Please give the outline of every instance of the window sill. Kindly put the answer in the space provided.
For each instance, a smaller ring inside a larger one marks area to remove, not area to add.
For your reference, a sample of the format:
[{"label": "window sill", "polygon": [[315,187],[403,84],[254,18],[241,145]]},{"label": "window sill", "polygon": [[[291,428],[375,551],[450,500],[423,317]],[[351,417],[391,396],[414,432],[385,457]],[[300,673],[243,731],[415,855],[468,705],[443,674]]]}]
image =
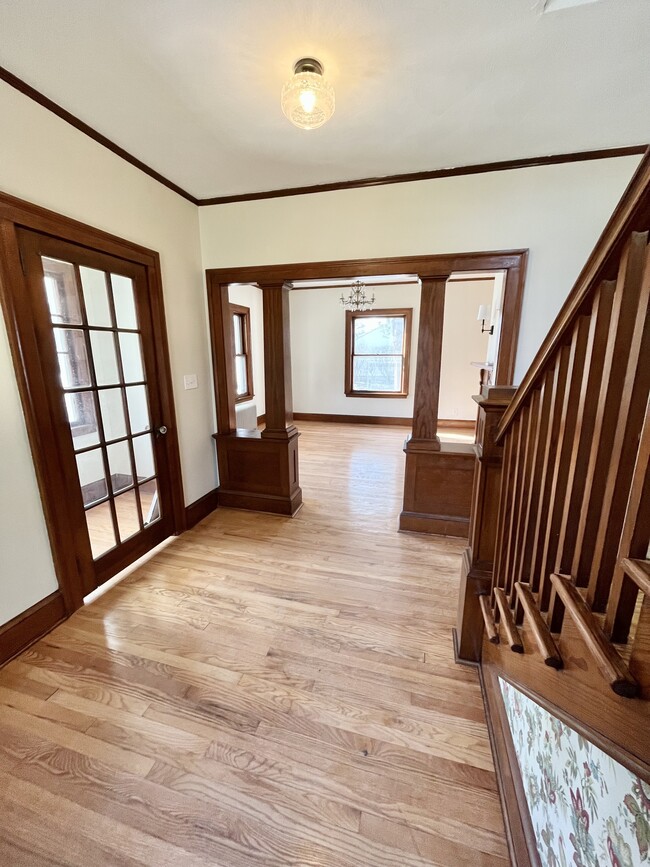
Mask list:
[{"label": "window sill", "polygon": [[239,404],[253,400],[255,396],[254,394],[245,394],[247,395],[243,395],[236,398],[235,403],[236,405]]},{"label": "window sill", "polygon": [[365,391],[345,391],[346,397],[375,398],[401,398],[403,399],[408,397],[408,392],[383,392],[379,391],[375,392]]}]

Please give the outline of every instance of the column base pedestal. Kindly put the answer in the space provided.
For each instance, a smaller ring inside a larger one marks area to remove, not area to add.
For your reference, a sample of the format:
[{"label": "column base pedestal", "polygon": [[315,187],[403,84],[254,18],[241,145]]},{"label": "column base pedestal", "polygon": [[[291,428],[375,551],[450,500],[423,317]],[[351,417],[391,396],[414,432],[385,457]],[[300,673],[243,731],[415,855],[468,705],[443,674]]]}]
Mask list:
[{"label": "column base pedestal", "polygon": [[217,445],[220,485],[218,489],[218,501],[221,506],[288,516],[294,516],[302,504],[302,491],[299,485],[298,470],[298,442],[299,432],[295,429],[283,438],[263,437],[259,431],[246,431],[240,430],[230,434],[214,435]]},{"label": "column base pedestal", "polygon": [[468,537],[475,458],[474,446],[462,443],[441,443],[437,440],[432,440],[429,449],[422,440],[408,441],[405,446],[406,464],[403,510],[400,516],[399,530],[464,538]]}]

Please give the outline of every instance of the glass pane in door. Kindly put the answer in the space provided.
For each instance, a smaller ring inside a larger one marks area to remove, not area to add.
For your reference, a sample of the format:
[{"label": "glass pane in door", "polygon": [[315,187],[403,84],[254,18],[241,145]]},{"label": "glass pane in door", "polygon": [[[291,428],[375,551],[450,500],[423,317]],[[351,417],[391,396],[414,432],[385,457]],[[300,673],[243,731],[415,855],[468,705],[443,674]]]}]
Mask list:
[{"label": "glass pane in door", "polygon": [[133,280],[121,275],[42,256],[44,288],[54,335],[59,377],[77,465],[77,470],[93,558],[98,558],[161,518],[161,509],[158,494],[158,480],[142,346]]}]

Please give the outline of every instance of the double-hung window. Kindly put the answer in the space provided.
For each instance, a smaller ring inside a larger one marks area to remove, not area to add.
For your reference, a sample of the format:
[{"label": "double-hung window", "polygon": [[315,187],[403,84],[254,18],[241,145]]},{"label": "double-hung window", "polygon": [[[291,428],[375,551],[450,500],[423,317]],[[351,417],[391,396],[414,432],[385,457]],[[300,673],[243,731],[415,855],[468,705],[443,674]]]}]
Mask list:
[{"label": "double-hung window", "polygon": [[408,393],[412,309],[385,309],[359,312],[346,311],[346,371],[345,394],[351,397],[406,397]]},{"label": "double-hung window", "polygon": [[231,304],[231,311],[233,319],[235,362],[236,402],[238,403],[254,398],[251,347],[250,309],[244,306]]}]

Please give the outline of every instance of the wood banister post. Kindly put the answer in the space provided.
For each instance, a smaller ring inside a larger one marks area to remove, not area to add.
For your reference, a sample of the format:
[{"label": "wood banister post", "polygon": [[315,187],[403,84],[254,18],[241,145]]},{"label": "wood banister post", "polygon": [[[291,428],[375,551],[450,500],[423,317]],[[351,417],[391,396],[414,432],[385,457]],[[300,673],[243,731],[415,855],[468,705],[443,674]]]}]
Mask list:
[{"label": "wood banister post", "polygon": [[483,386],[480,395],[473,397],[478,405],[478,417],[475,450],[476,455],[469,534],[469,546],[465,549],[462,562],[457,627],[454,631],[455,654],[458,662],[476,662],[480,661],[484,626],[479,595],[490,592],[494,562],[503,454],[503,441],[496,445],[495,440],[498,427],[515,391],[514,387]]},{"label": "wood banister post", "polygon": [[266,425],[261,436],[277,439],[288,439],[298,432],[293,424],[289,306],[289,288],[282,283],[275,284],[260,284],[263,296],[264,340],[265,384],[265,405]]}]

